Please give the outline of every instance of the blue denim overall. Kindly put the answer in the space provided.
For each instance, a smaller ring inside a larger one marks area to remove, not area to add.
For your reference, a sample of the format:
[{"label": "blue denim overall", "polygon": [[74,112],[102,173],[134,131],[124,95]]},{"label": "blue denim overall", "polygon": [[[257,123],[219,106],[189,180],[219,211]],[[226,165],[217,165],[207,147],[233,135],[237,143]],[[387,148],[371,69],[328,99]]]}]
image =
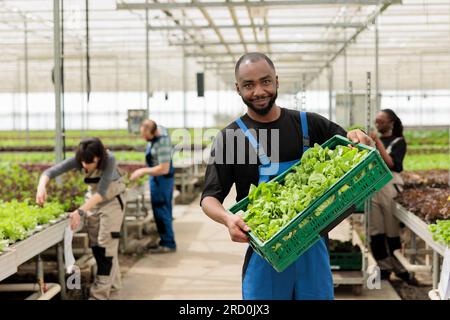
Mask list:
[{"label": "blue denim overall", "polygon": [[[170,169],[168,174],[160,176],[150,176],[149,178],[151,203],[156,224],[160,239],[159,245],[171,248],[176,248],[173,229],[172,218],[172,202],[174,182],[174,169],[171,160],[170,165]],[[148,143],[145,156],[147,165],[150,167],[152,164],[152,154],[151,156],[152,144],[159,138],[155,138],[153,141]]]},{"label": "blue denim overall", "polygon": [[[334,299],[333,281],[331,271],[328,251],[326,246],[325,239],[321,239],[286,269],[280,273],[275,270],[270,264],[259,255],[254,253],[251,247],[248,248],[243,267],[242,282],[242,295],[244,300],[330,300]],[[258,183],[269,181],[271,178],[280,174],[298,162],[299,159],[287,162],[272,163],[251,133],[240,118],[236,122],[247,138],[257,153],[261,164],[258,169],[259,173],[259,179]],[[309,140],[307,119],[305,112],[300,112],[300,117],[303,139],[303,153],[309,148]]]}]

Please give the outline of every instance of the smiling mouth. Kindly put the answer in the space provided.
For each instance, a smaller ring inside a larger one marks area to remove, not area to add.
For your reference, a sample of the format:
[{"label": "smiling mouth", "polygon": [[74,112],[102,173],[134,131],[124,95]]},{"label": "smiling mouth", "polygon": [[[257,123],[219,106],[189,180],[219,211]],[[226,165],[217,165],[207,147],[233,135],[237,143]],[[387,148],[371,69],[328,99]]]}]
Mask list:
[{"label": "smiling mouth", "polygon": [[262,98],[264,99],[259,99],[252,101],[257,104],[261,104],[265,103],[270,99],[268,98]]}]

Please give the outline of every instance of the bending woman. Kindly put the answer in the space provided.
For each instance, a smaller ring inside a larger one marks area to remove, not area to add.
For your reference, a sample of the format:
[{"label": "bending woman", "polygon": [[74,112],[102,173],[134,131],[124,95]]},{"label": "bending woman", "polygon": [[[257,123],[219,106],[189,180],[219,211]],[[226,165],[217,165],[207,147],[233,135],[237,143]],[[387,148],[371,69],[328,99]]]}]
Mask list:
[{"label": "bending woman", "polygon": [[67,159],[44,171],[40,178],[35,201],[41,206],[47,199],[46,186],[51,179],[71,170],[80,171],[84,176],[84,181],[88,186],[88,191],[85,197],[86,202],[76,210],[70,213],[71,225],[72,230],[76,229],[80,222],[80,216],[86,215],[89,242],[97,264],[97,274],[90,290],[90,298],[104,300],[109,298],[112,285],[116,288],[120,287],[120,272],[118,258],[119,237],[123,219],[123,203],[122,198],[126,187],[118,168],[113,154],[105,148],[100,139],[96,138],[88,138],[80,142],[74,157]]}]

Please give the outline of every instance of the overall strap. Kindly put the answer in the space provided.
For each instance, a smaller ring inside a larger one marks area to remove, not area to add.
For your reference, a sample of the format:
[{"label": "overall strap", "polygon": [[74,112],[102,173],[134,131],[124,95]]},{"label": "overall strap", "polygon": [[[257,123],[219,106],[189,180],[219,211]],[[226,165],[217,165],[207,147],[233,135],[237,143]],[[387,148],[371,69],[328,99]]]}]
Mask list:
[{"label": "overall strap", "polygon": [[308,128],[307,117],[306,112],[302,111],[300,111],[300,119],[302,131],[303,139],[303,152],[304,152],[309,149],[310,145],[310,140],[308,132]]},{"label": "overall strap", "polygon": [[150,152],[150,151],[152,147],[152,142],[147,142],[146,149],[146,153]]},{"label": "overall strap", "polygon": [[267,156],[264,150],[259,144],[256,139],[251,133],[247,127],[241,119],[242,118],[238,118],[236,121],[237,124],[247,138],[254,149],[257,153],[259,160],[262,165],[267,165],[270,163],[270,159]]}]

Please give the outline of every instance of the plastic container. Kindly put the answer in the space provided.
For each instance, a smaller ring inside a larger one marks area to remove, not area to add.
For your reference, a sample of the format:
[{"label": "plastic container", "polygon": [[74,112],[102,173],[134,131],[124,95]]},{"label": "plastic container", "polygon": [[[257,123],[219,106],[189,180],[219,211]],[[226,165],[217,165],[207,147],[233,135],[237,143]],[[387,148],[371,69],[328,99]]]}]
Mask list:
[{"label": "plastic container", "polygon": [[[283,227],[270,239],[263,243],[251,231],[249,232],[250,244],[256,252],[266,260],[280,273],[284,270],[318,241],[333,228],[354,211],[356,206],[366,200],[374,193],[378,191],[392,179],[392,174],[376,149],[361,144],[355,146],[360,150],[365,149],[369,151],[363,159],[325,192],[322,196],[311,202],[309,206],[299,213],[287,224]],[[341,136],[337,135],[324,143],[322,147],[332,149],[339,145],[348,145],[354,143]],[[241,211],[245,211],[249,202],[248,196],[231,207],[229,211],[235,214]],[[299,162],[272,180],[282,183],[287,175]]]}]

